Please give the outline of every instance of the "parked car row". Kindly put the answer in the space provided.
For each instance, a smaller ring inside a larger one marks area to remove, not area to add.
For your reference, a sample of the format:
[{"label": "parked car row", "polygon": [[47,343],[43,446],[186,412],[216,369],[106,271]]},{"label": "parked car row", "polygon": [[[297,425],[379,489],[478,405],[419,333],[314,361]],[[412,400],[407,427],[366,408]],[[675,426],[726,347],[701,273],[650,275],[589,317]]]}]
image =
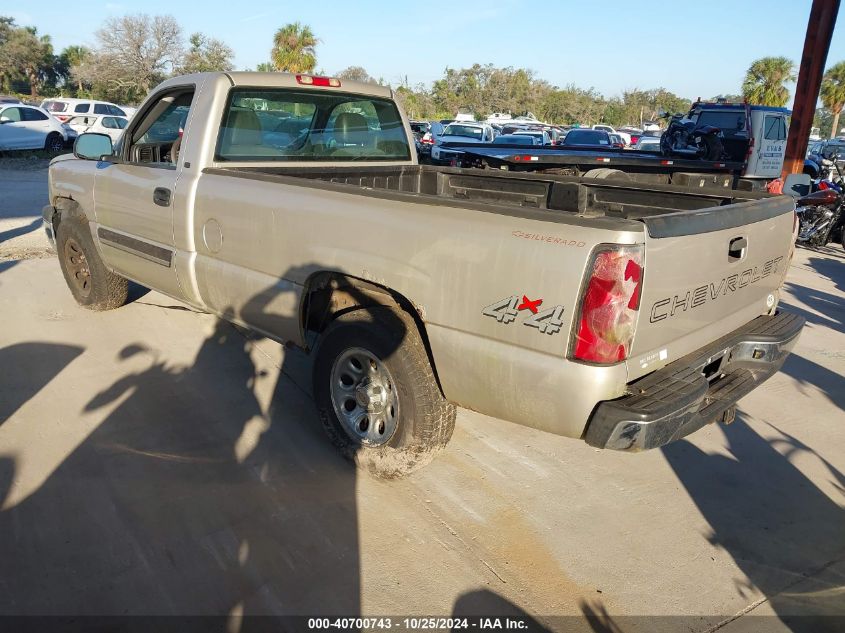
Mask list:
[{"label": "parked car row", "polygon": [[0,151],[19,150],[45,150],[58,152],[71,145],[80,133],[95,132],[106,134],[116,143],[135,108],[127,108],[103,101],[67,98],[53,98],[45,100],[38,106],[23,103],[16,97],[0,95]]},{"label": "parked car row", "polygon": [[418,155],[423,162],[429,160],[436,164],[448,164],[461,152],[451,150],[444,144],[453,143],[467,144],[480,143],[493,143],[498,145],[579,147],[587,149],[603,148],[626,149],[655,152],[660,152],[660,130],[647,131],[629,126],[617,129],[609,125],[597,124],[590,127],[555,125],[540,122],[530,114],[515,118],[497,112],[485,121],[468,121],[466,115],[461,115],[459,120],[444,119],[436,121],[411,121],[410,126],[414,137]]}]

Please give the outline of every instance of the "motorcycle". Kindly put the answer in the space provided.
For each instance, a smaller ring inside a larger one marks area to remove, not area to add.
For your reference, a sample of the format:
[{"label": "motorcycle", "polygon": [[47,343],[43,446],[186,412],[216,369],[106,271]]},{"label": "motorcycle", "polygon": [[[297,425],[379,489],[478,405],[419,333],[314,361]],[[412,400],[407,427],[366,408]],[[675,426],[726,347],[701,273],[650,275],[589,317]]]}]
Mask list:
[{"label": "motorcycle", "polygon": [[721,129],[709,125],[697,126],[696,122],[679,113],[672,115],[663,112],[660,117],[669,119],[669,123],[667,128],[660,137],[660,147],[662,155],[699,158],[716,161],[721,158],[724,150],[722,141],[723,135]]},{"label": "motorcycle", "polygon": [[819,179],[815,184],[816,191],[798,199],[796,211],[799,221],[799,231],[795,242],[814,247],[821,247],[834,240],[839,242],[845,249],[845,192],[843,192],[843,175],[838,165],[838,156],[833,156],[825,161],[831,163],[825,166],[828,170],[826,175],[830,176],[830,167],[836,168],[838,178],[830,179]]}]

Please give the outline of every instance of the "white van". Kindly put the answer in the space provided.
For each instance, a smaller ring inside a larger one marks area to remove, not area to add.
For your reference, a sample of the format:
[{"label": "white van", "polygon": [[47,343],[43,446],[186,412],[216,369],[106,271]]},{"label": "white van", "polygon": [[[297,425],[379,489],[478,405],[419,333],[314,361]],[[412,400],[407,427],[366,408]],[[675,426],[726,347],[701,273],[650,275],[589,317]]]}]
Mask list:
[{"label": "white van", "polygon": [[128,118],[127,113],[117,105],[107,102],[87,99],[83,99],[56,97],[45,100],[41,103],[41,107],[49,112],[61,122],[65,122],[73,116],[86,114],[116,116]]},{"label": "white van", "polygon": [[766,106],[752,105],[750,110],[752,146],[747,161],[743,177],[759,179],[774,179],[780,177],[784,162],[788,125],[788,118],[791,113],[787,108]]}]

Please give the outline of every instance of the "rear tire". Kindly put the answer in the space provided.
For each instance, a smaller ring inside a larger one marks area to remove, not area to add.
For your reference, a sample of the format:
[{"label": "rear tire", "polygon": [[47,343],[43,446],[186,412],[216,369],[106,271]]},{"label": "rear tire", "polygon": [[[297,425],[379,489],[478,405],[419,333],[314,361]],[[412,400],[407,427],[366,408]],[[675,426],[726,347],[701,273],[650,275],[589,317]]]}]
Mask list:
[{"label": "rear tire", "polygon": [[587,171],[583,176],[585,178],[591,178],[609,180],[631,181],[630,175],[618,169],[606,168],[598,168]]},{"label": "rear tire", "polygon": [[340,315],[322,335],[316,354],[313,376],[313,392],[321,421],[328,435],[344,456],[376,477],[384,479],[401,478],[428,464],[448,442],[453,432],[456,414],[455,406],[444,399],[436,380],[424,345],[413,318],[398,309],[379,306],[359,309]]},{"label": "rear tire", "polygon": [[78,216],[62,217],[56,232],[56,247],[61,268],[70,291],[79,305],[88,309],[99,311],[114,309],[125,304],[128,296],[128,280],[108,270],[103,263],[95,246],[87,223],[83,217]]},{"label": "rear tire", "polygon": [[47,151],[58,152],[64,150],[64,139],[60,134],[53,132],[48,135],[45,141],[45,145],[44,149]]},{"label": "rear tire", "polygon": [[721,141],[717,136],[711,135],[705,135],[702,139],[702,143],[705,148],[703,158],[706,160],[717,161],[721,158],[723,151],[723,145]]}]

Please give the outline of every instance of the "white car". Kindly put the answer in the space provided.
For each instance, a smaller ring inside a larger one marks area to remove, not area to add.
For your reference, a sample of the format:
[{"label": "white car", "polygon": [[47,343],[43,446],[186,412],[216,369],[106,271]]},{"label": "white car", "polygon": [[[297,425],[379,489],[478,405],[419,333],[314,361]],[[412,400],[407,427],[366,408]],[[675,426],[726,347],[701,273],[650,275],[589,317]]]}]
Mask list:
[{"label": "white car", "polygon": [[20,104],[6,104],[0,103],[0,150],[15,150],[44,149],[57,152],[64,149],[66,142],[76,137],[76,133],[70,128],[58,121],[42,108]]},{"label": "white car", "polygon": [[634,147],[635,150],[655,152],[660,152],[660,142],[661,140],[659,136],[641,136],[638,140]]},{"label": "white car", "polygon": [[111,138],[113,143],[116,143],[122,133],[124,128],[128,125],[128,118],[117,116],[93,115],[85,116],[73,116],[65,123],[79,134],[88,133],[95,133],[106,134]]},{"label": "white car", "polygon": [[603,124],[596,124],[592,126],[592,129],[608,132],[606,133],[610,134],[615,134],[621,137],[623,142],[627,146],[631,146],[631,135],[625,132],[618,131],[609,125]]},{"label": "white car", "polygon": [[463,152],[441,148],[441,144],[453,142],[465,144],[476,143],[491,143],[495,137],[495,132],[491,125],[485,123],[461,122],[456,121],[448,125],[438,137],[431,151],[431,159],[434,164],[447,163]]},{"label": "white car", "polygon": [[65,122],[73,116],[85,114],[127,117],[127,113],[120,107],[112,103],[94,100],[58,97],[46,100],[41,103],[41,107],[48,111],[60,121]]}]

